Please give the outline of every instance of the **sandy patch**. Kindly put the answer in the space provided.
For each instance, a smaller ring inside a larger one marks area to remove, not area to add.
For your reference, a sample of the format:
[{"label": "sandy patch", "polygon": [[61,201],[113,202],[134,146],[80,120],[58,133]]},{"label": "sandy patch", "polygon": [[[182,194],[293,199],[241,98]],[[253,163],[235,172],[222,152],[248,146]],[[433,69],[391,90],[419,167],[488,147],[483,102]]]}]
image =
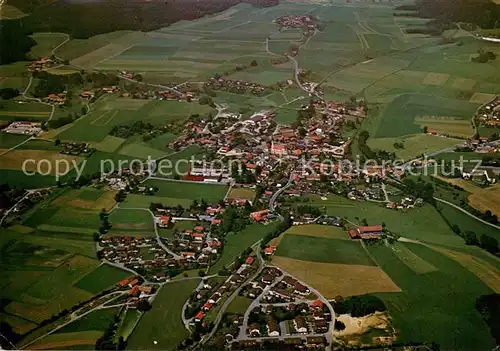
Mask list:
[{"label": "sandy patch", "polygon": [[334,335],[338,337],[355,334],[363,334],[371,328],[382,329],[386,329],[390,324],[390,318],[386,312],[374,312],[376,313],[367,316],[361,317],[353,317],[348,314],[339,315],[335,318],[345,324],[345,329],[341,331],[334,330]]}]

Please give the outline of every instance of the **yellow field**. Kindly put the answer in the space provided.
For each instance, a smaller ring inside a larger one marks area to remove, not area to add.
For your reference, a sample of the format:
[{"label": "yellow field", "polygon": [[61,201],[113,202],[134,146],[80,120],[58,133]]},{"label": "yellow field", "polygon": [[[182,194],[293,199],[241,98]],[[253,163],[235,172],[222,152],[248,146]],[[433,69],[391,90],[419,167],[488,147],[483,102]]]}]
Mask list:
[{"label": "yellow field", "polygon": [[88,345],[93,348],[97,340],[103,333],[103,331],[86,331],[82,332],[78,332],[57,334],[51,334],[44,338],[29,346],[29,350],[39,350],[48,349],[48,350],[69,348],[71,346],[81,346]]},{"label": "yellow field", "polygon": [[476,81],[472,79],[456,77],[453,82],[452,85],[453,88],[463,90],[472,90],[476,83]]},{"label": "yellow field", "polygon": [[[79,164],[83,158],[81,157],[61,154],[57,152],[44,150],[12,150],[0,156],[0,164],[2,169],[23,170],[23,163],[28,160],[35,160],[35,162],[28,161],[25,166],[25,170],[31,172],[41,172],[42,174],[46,173],[52,175],[56,175],[57,171],[56,166],[56,161],[63,160],[68,161],[68,170],[63,162],[60,164],[59,175],[62,175],[66,172],[74,168],[74,163]],[[8,149],[0,149],[0,154],[7,150]],[[44,160],[42,163],[38,164],[38,171],[36,162],[38,162]]]},{"label": "yellow field", "polygon": [[415,123],[420,125],[422,127],[427,126],[429,130],[434,130],[442,134],[452,135],[460,137],[470,137],[473,133],[473,129],[470,121],[456,118],[452,117],[440,116],[422,116],[415,118]]},{"label": "yellow field", "polygon": [[0,19],[17,19],[25,16],[25,14],[21,11],[15,7],[7,4],[3,3],[1,7],[0,8]]},{"label": "yellow field", "polygon": [[83,200],[78,198],[79,193],[84,190],[72,190],[72,191],[61,196],[54,200],[52,203],[61,207],[69,206],[74,207],[90,210],[100,210],[104,208],[107,211],[114,207],[115,203],[114,196],[116,195],[116,191],[106,191],[95,201],[91,201]]},{"label": "yellow field", "polygon": [[471,194],[468,197],[468,201],[471,206],[483,212],[489,210],[495,215],[500,216],[500,184],[495,185],[487,188],[482,188],[475,186],[472,182],[461,179],[451,178],[453,179],[436,176],[438,178],[451,184],[456,185],[462,188]]},{"label": "yellow field", "polygon": [[456,261],[476,276],[494,291],[500,294],[500,269],[481,259],[468,254],[435,246],[427,245],[432,249],[447,256]]},{"label": "yellow field", "polygon": [[469,102],[479,104],[483,104],[488,102],[492,100],[497,95],[485,93],[476,93],[470,98]]},{"label": "yellow field", "polygon": [[401,290],[390,278],[383,270],[375,266],[346,265],[340,264],[322,263],[298,260],[279,256],[274,256],[272,260],[273,264],[284,269],[292,275],[317,289],[326,298],[331,299],[338,295],[345,296],[350,296],[381,292],[400,292]]},{"label": "yellow field", "polygon": [[246,199],[252,202],[255,198],[255,191],[254,189],[244,188],[235,188],[233,187],[230,192],[228,196],[229,199],[234,198],[239,198]]},{"label": "yellow field", "polygon": [[441,86],[445,84],[448,80],[450,76],[449,74],[436,73],[432,72],[427,74],[422,83],[428,85],[432,85]]}]

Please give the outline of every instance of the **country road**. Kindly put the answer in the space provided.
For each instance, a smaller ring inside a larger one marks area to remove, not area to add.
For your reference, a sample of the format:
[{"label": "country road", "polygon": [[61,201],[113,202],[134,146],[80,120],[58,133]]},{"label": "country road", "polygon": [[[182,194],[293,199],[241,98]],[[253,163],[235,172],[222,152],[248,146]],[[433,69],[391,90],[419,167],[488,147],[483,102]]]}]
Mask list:
[{"label": "country road", "polygon": [[118,75],[119,78],[125,80],[135,83],[163,89],[168,90],[177,94],[178,95],[182,95],[182,92],[179,91],[174,88],[162,85],[149,83],[135,80],[130,78],[125,77],[121,75]]},{"label": "country road", "polygon": [[442,199],[435,197],[434,198],[435,200],[439,202],[444,203],[455,208],[456,209],[466,214],[470,217],[475,219],[493,228],[498,229],[500,230],[500,226],[490,223],[472,214],[460,207],[452,203]]}]

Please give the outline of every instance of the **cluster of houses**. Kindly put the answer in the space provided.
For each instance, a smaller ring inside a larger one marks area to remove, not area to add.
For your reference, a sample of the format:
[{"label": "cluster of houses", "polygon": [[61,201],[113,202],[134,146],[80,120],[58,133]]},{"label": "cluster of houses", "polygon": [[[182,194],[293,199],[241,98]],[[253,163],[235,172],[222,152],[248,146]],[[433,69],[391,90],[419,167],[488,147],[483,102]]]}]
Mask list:
[{"label": "cluster of houses", "polygon": [[121,168],[108,173],[106,169],[101,170],[105,173],[101,173],[102,180],[110,189],[117,190],[125,190],[128,186],[135,189],[140,188],[146,191],[146,187],[137,186],[135,185],[142,182],[150,173],[150,165],[144,164],[144,165],[138,163],[137,167],[143,166],[145,168]]},{"label": "cluster of houses", "polygon": [[310,15],[285,15],[277,18],[274,22],[278,24],[283,28],[305,28],[310,27],[314,28],[315,19]]},{"label": "cluster of houses", "polygon": [[255,257],[248,256],[243,264],[230,276],[217,288],[203,304],[200,311],[195,316],[193,320],[196,323],[202,322],[206,315],[220,303],[224,296],[228,296],[238,288],[242,284],[248,280],[251,275],[255,273],[256,269],[253,265],[255,261]]},{"label": "cluster of houses", "polygon": [[5,127],[2,131],[8,133],[15,134],[19,134],[35,136],[42,132],[41,122],[21,121],[14,121]]},{"label": "cluster of houses", "polygon": [[[195,262],[201,267],[207,267],[211,261],[215,261],[223,243],[217,238],[212,238],[210,234],[210,226],[198,225],[194,225],[192,229],[186,229],[176,234],[175,235],[173,240],[165,240],[168,248],[190,262]],[[155,221],[159,227],[168,227],[171,222],[171,217],[168,215],[163,215],[159,216],[155,216]],[[220,224],[220,220],[216,222]]]},{"label": "cluster of houses", "polygon": [[164,250],[153,238],[136,236],[106,236],[99,241],[100,250],[98,252],[99,257],[113,263],[122,265],[135,270],[142,269],[146,271],[148,276],[159,282],[167,280],[169,277],[167,270],[177,268],[189,268],[189,261],[186,259],[175,259]]},{"label": "cluster of houses", "polygon": [[204,87],[209,88],[215,90],[221,90],[230,92],[235,93],[241,93],[239,94],[250,93],[259,96],[263,95],[266,91],[267,87],[261,84],[256,83],[252,82],[247,82],[239,80],[233,80],[224,78],[224,77],[217,76],[209,78],[206,83],[205,81]]},{"label": "cluster of houses", "polygon": [[478,111],[477,115],[481,124],[489,126],[500,126],[500,97],[497,96],[489,102],[480,107]]},{"label": "cluster of houses", "polygon": [[421,198],[405,197],[398,201],[390,201],[386,203],[386,208],[398,210],[404,210],[413,208],[416,206],[422,206],[423,204],[423,199]]},{"label": "cluster of houses", "polygon": [[127,278],[120,281],[117,285],[119,289],[129,289],[128,291],[127,308],[136,308],[138,304],[141,300],[147,300],[154,295],[155,289],[153,286],[144,284],[144,286],[138,278],[133,277]]},{"label": "cluster of houses", "polygon": [[306,297],[311,294],[309,288],[290,276],[286,276],[281,279],[279,283],[264,294],[261,301],[265,303],[281,303],[294,301],[296,299],[302,299]]},{"label": "cluster of houses", "polygon": [[56,65],[58,63],[57,61],[50,58],[44,57],[43,57],[38,60],[35,60],[30,63],[27,68],[29,72],[42,71],[52,67]]},{"label": "cluster of houses", "polygon": [[66,95],[67,93],[65,90],[64,92],[56,93],[52,93],[43,99],[45,102],[57,105],[61,105],[65,103],[66,99]]},{"label": "cluster of houses", "polygon": [[457,151],[461,151],[465,148],[469,151],[482,154],[491,153],[496,153],[500,152],[500,142],[497,140],[491,141],[486,137],[480,137],[478,138],[470,139],[465,142],[464,146],[460,147]]},{"label": "cluster of houses", "polygon": [[91,155],[95,150],[94,148],[90,147],[89,143],[80,142],[82,143],[76,142],[67,141],[65,142],[61,142],[60,146],[62,147],[61,151],[59,152],[62,154],[74,155],[87,156]]},{"label": "cluster of houses", "polygon": [[248,339],[238,341],[231,344],[231,350],[235,351],[244,350],[260,350],[268,348],[274,350],[324,350],[327,345],[327,339],[323,336],[314,336],[303,338],[290,336],[292,337],[286,337],[282,339],[274,338],[262,340]]},{"label": "cluster of houses", "polygon": [[297,304],[293,303],[283,306],[276,307],[272,305],[260,305],[260,312],[254,309],[253,313],[262,313],[268,315],[276,308],[284,309],[286,312],[290,312],[295,315],[292,319],[279,323],[269,315],[265,327],[257,323],[253,323],[248,326],[247,331],[248,335],[252,338],[259,338],[263,336],[272,337],[303,335],[320,336],[328,331],[331,320],[331,313],[321,300],[314,300],[313,302],[307,303],[305,302]]},{"label": "cluster of houses", "polygon": [[467,166],[469,167],[464,167],[460,170],[462,178],[480,183],[493,184],[497,182],[498,174],[498,170],[494,170],[490,168]]}]

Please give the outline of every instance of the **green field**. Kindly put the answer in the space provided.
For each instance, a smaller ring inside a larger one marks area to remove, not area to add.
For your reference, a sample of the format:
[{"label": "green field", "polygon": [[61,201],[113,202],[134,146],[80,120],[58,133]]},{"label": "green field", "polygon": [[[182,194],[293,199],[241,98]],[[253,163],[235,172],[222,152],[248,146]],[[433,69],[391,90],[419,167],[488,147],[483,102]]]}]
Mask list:
[{"label": "green field", "polygon": [[498,240],[500,240],[500,231],[471,217],[464,213],[446,204],[442,203],[438,203],[437,207],[440,211],[441,215],[448,221],[452,224],[456,224],[460,228],[461,232],[471,231],[476,233],[478,238],[484,234],[494,237]]},{"label": "green field", "polygon": [[111,232],[116,231],[126,232],[129,231],[133,234],[136,231],[147,232],[151,232],[151,235],[154,235],[154,226],[153,219],[149,211],[143,210],[128,209],[126,207],[122,208],[118,208],[111,212],[110,216],[108,218],[111,225],[112,225]]},{"label": "green field", "polygon": [[478,296],[492,292],[482,282],[458,263],[424,246],[415,244],[405,244],[412,252],[438,269],[436,271],[424,274],[417,274],[406,265],[401,263],[400,259],[387,247],[380,245],[368,246],[368,250],[380,266],[403,291],[399,293],[391,293],[377,294],[385,303],[393,319],[394,326],[400,330],[399,342],[432,341],[437,342],[442,350],[486,350],[494,347],[494,342],[489,333],[488,328],[475,309],[475,300]]},{"label": "green field", "polygon": [[228,189],[227,185],[218,185],[198,183],[200,184],[192,183],[185,183],[172,181],[152,179],[143,183],[144,186],[151,186],[160,189],[156,192],[156,196],[173,198],[178,199],[200,200],[203,199],[208,203],[216,203],[222,199],[223,199]]},{"label": "green field", "polygon": [[[398,158],[405,160],[409,160],[423,153],[429,154],[439,150],[452,147],[462,142],[462,140],[424,134],[425,133],[419,133],[421,134],[406,135],[402,137],[378,138],[370,138],[367,143],[370,148],[375,149],[384,150],[390,152],[394,152]],[[394,143],[403,143],[404,147],[403,149],[394,147]]]},{"label": "green field", "polygon": [[149,208],[151,203],[159,203],[163,204],[167,206],[173,206],[180,205],[185,208],[189,208],[193,201],[189,199],[180,199],[167,197],[140,195],[131,194],[126,197],[128,198],[123,202],[123,207],[145,208]]},{"label": "green field", "polygon": [[[189,334],[185,328],[180,317],[183,304],[198,284],[198,280],[194,279],[163,285],[153,303],[153,308],[143,316],[141,322],[135,329],[128,339],[128,348],[139,350],[175,350],[178,344],[186,338]],[[155,345],[154,341],[158,342]]]},{"label": "green field", "polygon": [[[442,219],[437,211],[430,205],[425,205],[421,207],[416,207],[405,213],[398,211],[388,209],[379,204],[363,201],[355,201],[347,199],[331,194],[325,202],[314,195],[310,198],[319,206],[326,206],[327,214],[337,216],[344,217],[356,223],[360,223],[363,218],[366,219],[369,225],[373,225],[385,223],[388,230],[402,236],[426,242],[458,247],[463,245],[463,239],[456,235]],[[434,224],[429,227],[429,223]]]},{"label": "green field", "polygon": [[[162,101],[138,100],[123,98],[113,95],[106,95],[92,105],[92,111],[74,122],[70,126],[59,133],[58,136],[61,140],[69,140],[93,142],[101,142],[106,138],[114,126],[125,124],[130,124],[138,120],[151,123],[157,125],[165,125],[170,122],[186,120],[191,114],[207,115],[211,108],[205,105],[201,105],[196,102]],[[132,153],[132,158],[138,155],[131,150],[126,150],[125,155]],[[162,155],[163,153],[160,153],[154,156]]]},{"label": "green field", "polygon": [[226,311],[228,313],[238,314],[243,315],[251,304],[252,300],[248,298],[240,296],[236,296],[232,302],[229,305]]},{"label": "green field", "polygon": [[97,310],[90,313],[60,329],[55,332],[57,334],[72,333],[77,332],[88,331],[92,330],[103,331],[109,327],[109,325],[114,319],[118,312],[118,308],[109,308],[107,309]]},{"label": "green field", "polygon": [[74,255],[75,252],[85,252],[82,243],[72,249],[66,245],[55,242],[43,236],[41,240],[36,240],[39,236],[27,234],[19,238],[19,234],[3,230],[1,244],[1,264],[4,278],[1,287],[5,301],[4,308],[5,312],[37,324],[57,313],[79,302],[90,298],[92,294],[73,286],[73,283],[95,269],[100,264],[97,260],[79,255]]},{"label": "green field", "polygon": [[276,255],[307,261],[330,263],[358,265],[375,265],[363,248],[359,242],[315,237],[300,235],[286,234],[280,242],[276,251]]},{"label": "green field", "polygon": [[225,266],[230,265],[239,254],[262,238],[275,229],[277,224],[273,223],[265,225],[255,224],[249,225],[242,231],[235,233],[229,233],[224,237],[225,241],[223,251],[221,256],[217,261],[210,269],[210,273],[216,273]]},{"label": "green field", "polygon": [[75,285],[76,287],[94,294],[101,292],[101,291],[114,285],[123,279],[129,277],[131,273],[112,266],[106,264],[102,264],[91,272],[80,279]]}]

